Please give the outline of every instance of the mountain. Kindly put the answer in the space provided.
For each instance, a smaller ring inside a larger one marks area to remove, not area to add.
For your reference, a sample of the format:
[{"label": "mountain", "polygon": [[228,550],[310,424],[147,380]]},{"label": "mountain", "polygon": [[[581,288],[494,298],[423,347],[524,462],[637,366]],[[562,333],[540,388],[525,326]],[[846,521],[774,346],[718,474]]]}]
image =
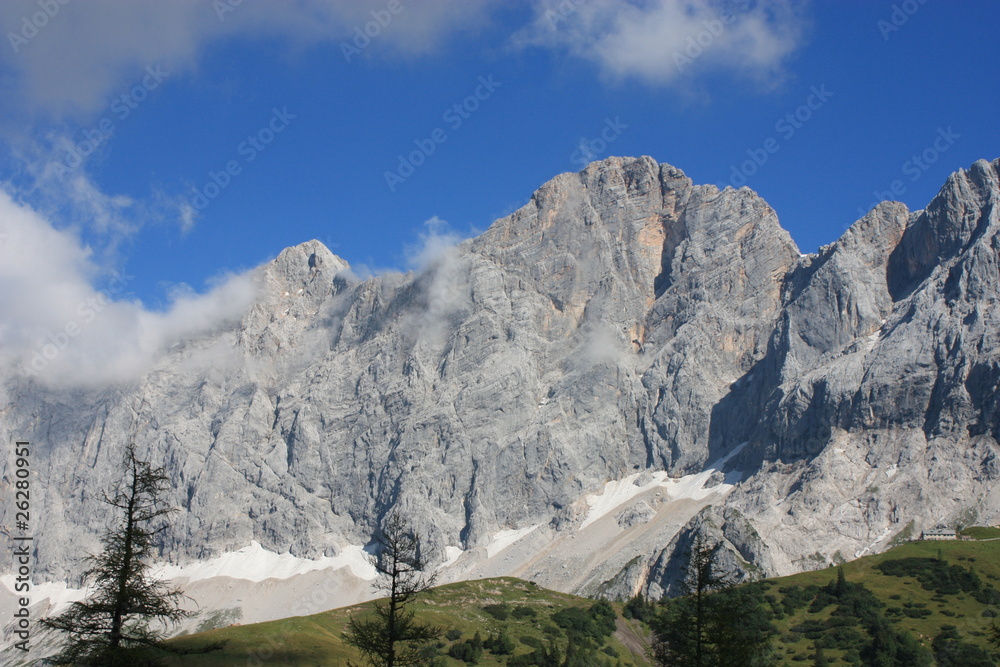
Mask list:
[{"label": "mountain", "polygon": [[[882,203],[817,254],[802,255],[767,203],[751,190],[695,185],[680,169],[650,159],[613,157],[550,180],[521,209],[493,223],[482,235],[442,251],[421,271],[359,280],[344,261],[315,240],[287,249],[255,275],[259,298],[236,324],[174,345],[137,381],[125,387],[55,390],[23,378],[7,378],[0,437],[32,441],[32,509],[40,524],[35,540],[35,580],[79,582],[84,552],[96,550],[108,516],[100,495],[117,477],[122,445],[130,439],[174,480],[170,501],[180,509],[162,545],[162,560],[216,606],[236,604],[211,577],[263,581],[243,572],[287,552],[290,593],[322,586],[324,599],[298,614],[371,597],[363,567],[345,569],[391,510],[401,512],[425,538],[426,552],[447,580],[513,574],[558,590],[615,596],[671,592],[687,545],[699,533],[724,540],[730,566],[746,576],[787,574],[882,550],[899,532],[1000,517],[1000,309],[1000,159],[954,173],[925,210],[912,212],[897,202]],[[277,617],[289,610],[266,604],[244,612],[251,621]],[[5,485],[13,478],[13,459],[2,461]],[[0,508],[4,525],[12,525],[13,505]]]},{"label": "mountain", "polygon": [[[812,664],[816,645],[822,645],[830,664],[871,664],[872,621],[877,618],[899,636],[908,635],[929,654],[943,648],[933,640],[951,625],[961,642],[989,652],[989,627],[996,615],[996,601],[1000,595],[994,584],[1000,579],[1000,529],[976,528],[965,532],[982,532],[984,540],[912,541],[840,566],[755,582],[744,589],[745,594],[760,601],[759,611],[774,627],[772,665]],[[463,635],[437,651],[443,655],[478,631],[484,638],[506,632],[515,642],[515,654],[523,655],[554,636],[564,655],[567,638],[544,619],[563,620],[566,608],[592,609],[595,601],[547,590],[524,580],[497,578],[449,584],[438,588],[417,605],[420,620],[460,631]],[[370,610],[370,603],[314,615],[251,625],[236,625],[170,640],[173,647],[196,650],[212,642],[227,641],[221,654],[186,655],[170,663],[186,666],[253,663],[264,665],[301,663],[338,665],[357,656],[341,640],[349,616]],[[649,628],[630,613],[617,620],[617,631],[606,640],[623,664],[646,665]],[[478,665],[506,664],[506,657],[487,650]],[[442,663],[459,667],[464,661],[441,658]],[[995,664],[969,660],[967,645],[964,664]],[[639,608],[641,619],[655,610]],[[842,571],[845,583],[837,585]]]}]

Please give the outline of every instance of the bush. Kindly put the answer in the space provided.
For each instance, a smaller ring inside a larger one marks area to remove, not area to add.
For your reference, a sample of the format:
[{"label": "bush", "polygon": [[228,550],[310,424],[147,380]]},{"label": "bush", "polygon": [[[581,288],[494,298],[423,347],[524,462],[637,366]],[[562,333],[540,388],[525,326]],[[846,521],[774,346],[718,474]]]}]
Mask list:
[{"label": "bush", "polygon": [[483,643],[484,648],[496,655],[508,655],[514,652],[516,645],[504,629],[495,634],[488,637]]},{"label": "bush", "polygon": [[[963,592],[968,592],[978,599],[984,585],[971,565],[968,569],[957,565],[951,565],[940,559],[921,557],[910,557],[884,561],[874,567],[887,576],[903,577],[908,576],[917,579],[925,590],[934,591],[939,595],[956,595]],[[985,598],[993,597],[986,593]],[[987,590],[996,593],[992,588]]]},{"label": "bush", "polygon": [[995,664],[987,651],[975,645],[963,641],[956,627],[952,625],[942,625],[932,644],[935,657],[940,667],[991,667]]},{"label": "bush", "polygon": [[460,639],[462,635],[462,631],[456,628],[453,628],[448,630],[445,634],[445,636],[448,640],[453,641]]},{"label": "bush", "polygon": [[507,619],[510,615],[510,606],[506,603],[499,604],[489,604],[482,607],[483,611],[484,611],[492,616],[496,619],[502,621]]},{"label": "bush", "polygon": [[518,619],[533,618],[537,616],[537,612],[533,607],[525,605],[520,605],[512,609],[511,614],[513,617]]},{"label": "bush", "polygon": [[614,632],[616,615],[613,609],[607,601],[602,600],[597,602],[587,610],[576,607],[563,609],[553,614],[551,618],[559,627],[563,628],[571,638],[590,638],[596,640],[598,644],[603,643],[603,638]]},{"label": "bush", "polygon": [[627,619],[634,619],[648,623],[651,618],[655,615],[656,611],[655,605],[650,602],[640,594],[630,599],[623,607],[623,616]]},{"label": "bush", "polygon": [[564,634],[562,630],[557,626],[551,623],[545,623],[541,629],[542,633],[546,635],[551,638],[560,637]]},{"label": "bush", "polygon": [[477,664],[483,653],[483,648],[484,644],[478,631],[473,638],[459,643],[454,644],[450,647],[448,652],[449,656],[458,660],[462,660],[468,664]]}]

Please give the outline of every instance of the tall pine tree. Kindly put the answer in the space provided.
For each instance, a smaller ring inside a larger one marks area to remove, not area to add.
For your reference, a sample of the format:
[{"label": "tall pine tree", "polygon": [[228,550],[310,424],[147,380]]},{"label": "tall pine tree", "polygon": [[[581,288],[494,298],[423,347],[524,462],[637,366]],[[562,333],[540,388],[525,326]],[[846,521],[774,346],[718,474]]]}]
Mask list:
[{"label": "tall pine tree", "polygon": [[361,651],[368,663],[374,667],[400,667],[423,664],[424,660],[420,654],[420,646],[443,635],[443,628],[418,622],[410,605],[416,597],[433,586],[435,577],[423,575],[424,562],[420,550],[420,539],[408,527],[398,514],[392,513],[377,540],[378,551],[371,561],[382,578],[378,585],[389,597],[375,603],[374,614],[364,618],[350,617],[343,640]]},{"label": "tall pine tree", "polygon": [[162,506],[161,495],[169,488],[168,479],[160,469],[137,457],[134,445],[130,440],[125,453],[123,479],[110,494],[104,493],[104,502],[114,508],[118,518],[101,539],[105,548],[99,555],[87,557],[91,566],[84,575],[94,591],[82,601],[72,603],[64,614],[41,621],[45,626],[66,633],[68,637],[61,651],[53,660],[58,664],[91,665],[110,667],[159,664],[150,648],[162,648],[162,632],[151,626],[158,621],[161,626],[177,622],[188,614],[178,607],[182,593],[151,576],[150,569],[156,535],[168,527],[165,517],[174,510]]}]

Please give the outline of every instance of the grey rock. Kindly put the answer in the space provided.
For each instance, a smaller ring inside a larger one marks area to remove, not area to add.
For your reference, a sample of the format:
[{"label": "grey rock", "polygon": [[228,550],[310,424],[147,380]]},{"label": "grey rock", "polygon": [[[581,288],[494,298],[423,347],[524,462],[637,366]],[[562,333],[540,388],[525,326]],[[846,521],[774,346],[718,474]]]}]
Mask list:
[{"label": "grey rock", "polygon": [[[398,509],[424,536],[433,561],[444,561],[446,545],[481,555],[497,531],[542,524],[563,535],[582,522],[581,498],[636,472],[694,473],[746,443],[726,470],[743,481],[716,507],[708,508],[646,558],[631,558],[603,592],[673,592],[686,544],[699,532],[724,541],[729,567],[746,575],[788,573],[879,550],[912,520],[917,530],[974,514],[988,520],[1000,514],[998,446],[1000,435],[1000,279],[999,162],[980,162],[952,176],[926,210],[911,213],[899,203],[883,203],[815,255],[802,256],[770,207],[751,190],[694,185],[680,170],[647,158],[610,158],[544,183],[525,206],[440,256],[421,272],[356,279],[349,266],[315,240],[286,250],[256,274],[260,298],[237,324],[174,345],[134,384],[97,390],[50,390],[21,377],[6,378],[0,437],[33,441],[33,509],[44,527],[36,536],[37,579],[77,580],[109,517],[99,495],[116,477],[123,444],[130,438],[174,480],[169,501],[181,510],[160,546],[163,559],[182,564],[235,550],[256,539],[268,550],[315,558],[368,542],[387,512]],[[630,528],[643,518],[641,510],[619,514]],[[9,457],[0,463],[5,481],[13,474]],[[9,526],[13,506],[4,503],[0,517]]]},{"label": "grey rock", "polygon": [[647,522],[655,513],[653,509],[645,502],[641,501],[628,507],[616,516],[616,521],[621,528],[630,528],[634,525]]}]

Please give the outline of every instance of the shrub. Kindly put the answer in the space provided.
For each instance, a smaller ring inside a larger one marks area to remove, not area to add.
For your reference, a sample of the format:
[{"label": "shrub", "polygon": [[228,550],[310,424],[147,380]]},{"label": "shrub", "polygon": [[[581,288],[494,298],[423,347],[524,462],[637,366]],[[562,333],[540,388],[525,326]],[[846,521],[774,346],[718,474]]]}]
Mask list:
[{"label": "shrub", "polygon": [[448,655],[453,658],[464,661],[468,664],[476,664],[482,656],[484,643],[481,638],[480,634],[477,632],[473,638],[454,644],[449,648]]},{"label": "shrub", "polygon": [[502,603],[500,604],[489,604],[482,607],[483,611],[494,617],[496,619],[502,621],[507,619],[510,615],[510,606],[506,603]]},{"label": "shrub", "polygon": [[537,612],[533,607],[525,605],[520,605],[512,608],[511,614],[513,617],[518,619],[533,618],[537,616]]},{"label": "shrub", "polygon": [[497,634],[489,636],[483,643],[484,648],[496,655],[508,655],[514,652],[516,644],[507,633],[505,629],[499,631]]}]

